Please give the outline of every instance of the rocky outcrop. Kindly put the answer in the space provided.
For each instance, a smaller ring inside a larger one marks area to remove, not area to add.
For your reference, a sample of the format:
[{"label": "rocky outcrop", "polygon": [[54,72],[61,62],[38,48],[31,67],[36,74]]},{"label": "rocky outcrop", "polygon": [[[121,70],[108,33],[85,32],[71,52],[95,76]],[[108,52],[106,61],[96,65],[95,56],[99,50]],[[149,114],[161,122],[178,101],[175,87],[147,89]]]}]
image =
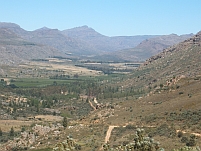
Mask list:
[{"label": "rocky outcrop", "polygon": [[189,48],[193,45],[196,46],[201,46],[201,31],[199,32],[191,38],[188,39],[180,43],[175,45],[163,50],[162,52],[157,55],[151,57],[147,60],[145,62],[143,65],[147,65],[151,63],[156,60],[161,59],[159,58],[163,58],[168,54],[170,54],[177,51],[187,50]]},{"label": "rocky outcrop", "polygon": [[36,124],[33,128],[32,126],[32,131],[27,131],[21,132],[21,136],[17,138],[14,138],[14,140],[11,140],[2,147],[0,149],[3,151],[11,150],[16,149],[26,149],[26,150],[30,148],[34,148],[39,146],[41,141],[48,138],[49,134],[51,136],[56,136],[60,135],[60,133],[59,129],[63,128],[63,126],[59,123],[55,124],[57,125],[45,126]]}]

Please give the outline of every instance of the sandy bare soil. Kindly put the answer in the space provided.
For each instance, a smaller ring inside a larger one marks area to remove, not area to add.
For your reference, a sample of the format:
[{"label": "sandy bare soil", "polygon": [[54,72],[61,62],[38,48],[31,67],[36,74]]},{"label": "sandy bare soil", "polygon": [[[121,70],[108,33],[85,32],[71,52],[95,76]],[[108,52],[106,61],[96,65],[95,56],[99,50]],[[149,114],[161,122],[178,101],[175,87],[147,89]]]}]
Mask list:
[{"label": "sandy bare soil", "polygon": [[91,107],[95,110],[97,109],[93,106],[93,105],[89,99],[89,103]]}]

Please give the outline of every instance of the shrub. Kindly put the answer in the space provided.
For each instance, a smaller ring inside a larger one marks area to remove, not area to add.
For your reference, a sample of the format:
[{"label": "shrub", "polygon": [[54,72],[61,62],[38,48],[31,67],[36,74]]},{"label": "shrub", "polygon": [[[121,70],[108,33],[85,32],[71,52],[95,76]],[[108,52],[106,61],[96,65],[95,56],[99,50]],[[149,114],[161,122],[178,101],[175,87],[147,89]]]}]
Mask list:
[{"label": "shrub", "polygon": [[181,138],[181,142],[183,143],[187,143],[188,142],[188,138],[184,136],[184,137]]},{"label": "shrub", "polygon": [[180,139],[183,135],[183,132],[181,131],[178,132],[178,136]]},{"label": "shrub", "polygon": [[179,95],[184,94],[184,92],[179,92]]},{"label": "shrub", "polygon": [[186,144],[186,146],[195,146],[195,144],[196,146],[195,135],[191,135],[189,140]]},{"label": "shrub", "polygon": [[74,139],[69,136],[67,136],[67,140],[66,140],[62,142],[57,144],[53,149],[53,151],[57,151],[70,150],[80,150],[81,148],[81,146],[75,143]]},{"label": "shrub", "polygon": [[3,133],[0,127],[0,136],[4,135],[3,134]]},{"label": "shrub", "polygon": [[66,128],[68,124],[67,119],[67,117],[64,117],[63,120],[63,124],[64,128]]},{"label": "shrub", "polygon": [[9,134],[10,136],[14,136],[15,135],[14,132],[14,128],[12,127]]}]

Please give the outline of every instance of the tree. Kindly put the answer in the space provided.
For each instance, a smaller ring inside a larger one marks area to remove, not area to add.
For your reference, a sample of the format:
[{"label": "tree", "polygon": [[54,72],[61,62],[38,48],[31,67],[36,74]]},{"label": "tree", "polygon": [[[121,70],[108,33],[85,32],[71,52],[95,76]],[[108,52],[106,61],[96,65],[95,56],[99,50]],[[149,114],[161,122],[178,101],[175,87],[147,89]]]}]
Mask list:
[{"label": "tree", "polygon": [[22,127],[21,128],[21,132],[24,132],[26,130],[24,126]]},{"label": "tree", "polygon": [[80,76],[78,74],[74,74],[74,78],[78,78]]},{"label": "tree", "polygon": [[3,133],[0,127],[0,136],[4,135],[3,134]]},{"label": "tree", "polygon": [[54,110],[53,115],[54,116],[56,116],[56,112]]},{"label": "tree", "polygon": [[12,127],[10,131],[10,136],[14,136],[14,128]]},{"label": "tree", "polygon": [[66,128],[68,124],[67,119],[67,117],[64,117],[63,120],[63,124],[64,128]]},{"label": "tree", "polygon": [[178,137],[181,138],[183,137],[183,132],[181,131],[178,132]]}]

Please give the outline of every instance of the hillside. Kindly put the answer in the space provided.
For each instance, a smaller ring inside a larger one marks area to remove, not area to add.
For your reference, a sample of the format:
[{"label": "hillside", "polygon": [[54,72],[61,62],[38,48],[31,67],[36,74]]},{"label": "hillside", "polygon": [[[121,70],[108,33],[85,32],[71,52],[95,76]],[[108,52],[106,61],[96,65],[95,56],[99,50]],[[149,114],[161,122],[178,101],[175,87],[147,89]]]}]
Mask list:
[{"label": "hillside", "polygon": [[[115,88],[117,86],[121,87],[121,93],[127,92],[127,97],[107,99],[107,101],[115,104],[113,109],[108,109],[97,110],[89,116],[89,121],[95,119],[94,122],[99,121],[100,124],[108,125],[108,133],[112,133],[109,139],[110,146],[114,146],[128,142],[132,142],[136,129],[140,127],[143,127],[149,136],[160,141],[161,146],[166,150],[173,150],[173,148],[179,148],[186,145],[186,142],[182,139],[186,138],[188,140],[191,134],[196,135],[196,140],[198,147],[201,143],[201,129],[200,124],[201,120],[200,116],[201,112],[200,108],[201,74],[201,70],[200,68],[201,64],[200,60],[201,56],[201,31],[194,36],[178,44],[168,48],[162,52],[150,58],[141,66],[125,79],[109,85]],[[144,91],[143,95],[139,97],[134,93],[131,92],[138,91],[136,92]],[[99,103],[105,99],[98,99]],[[108,114],[107,118],[103,115]],[[115,128],[112,130],[109,128]]]},{"label": "hillside", "polygon": [[200,54],[201,46],[201,32],[198,32],[196,35],[191,38],[184,41],[176,45],[170,47],[164,50],[160,53],[159,54],[152,57],[145,62],[143,67],[141,68],[150,68],[154,67],[161,72],[161,75],[166,75],[170,76],[175,75],[173,76],[182,75],[189,77],[195,76],[200,74],[200,68],[199,70],[201,53]]},{"label": "hillside", "polygon": [[114,52],[110,55],[112,55],[121,59],[131,61],[144,61],[150,57],[155,55],[159,53],[164,50],[164,49],[183,41],[193,36],[193,34],[191,34],[183,35],[179,36],[175,34],[170,34],[172,35],[167,35],[159,36],[147,39],[143,41],[138,45],[135,47],[130,49],[126,49]]},{"label": "hillside", "polygon": [[[130,75],[131,80],[127,82],[123,82],[125,83],[129,83],[128,85],[138,86],[141,85],[147,85],[148,87],[148,84],[152,86],[156,84],[158,82],[164,82],[169,79],[175,77],[185,76],[186,77],[192,77],[200,74],[200,68],[199,68],[201,64],[200,59],[201,55],[200,50],[201,50],[200,43],[201,43],[200,36],[200,32],[194,36],[180,43],[165,49],[160,53],[147,59],[144,64]],[[139,78],[133,80],[132,76],[134,78],[138,77]]]},{"label": "hillside", "polygon": [[0,28],[0,50],[1,54],[0,56],[1,64],[15,65],[21,62],[26,61],[33,59],[42,59],[47,58],[51,56],[60,56],[65,54],[63,53],[64,54],[58,52],[56,49],[48,47],[49,46],[40,45],[23,39],[17,35],[12,31],[8,29],[4,28]]},{"label": "hillside", "polygon": [[[118,116],[107,120],[116,126],[118,123],[130,123],[130,125],[144,125],[144,127],[157,126],[151,130],[150,128],[145,128],[149,133],[149,135],[154,137],[161,141],[161,145],[167,150],[171,150],[174,146],[178,148],[185,144],[177,135],[173,130],[179,130],[185,132],[188,134],[194,133],[197,137],[197,145],[201,144],[200,136],[201,132],[200,123],[201,122],[200,115],[200,96],[201,86],[200,88],[201,80],[201,72],[200,68],[201,64],[200,60],[201,56],[201,32],[198,32],[196,35],[176,45],[166,49],[162,52],[148,59],[141,67],[130,75],[128,80],[123,82],[122,85],[125,88],[132,87],[136,88],[141,86],[148,93],[134,101],[132,97],[130,101],[123,103],[122,109],[113,114]],[[111,140],[116,138],[117,129],[113,134]],[[122,122],[115,120],[116,118],[122,119]],[[126,137],[126,131],[121,137]]]}]

